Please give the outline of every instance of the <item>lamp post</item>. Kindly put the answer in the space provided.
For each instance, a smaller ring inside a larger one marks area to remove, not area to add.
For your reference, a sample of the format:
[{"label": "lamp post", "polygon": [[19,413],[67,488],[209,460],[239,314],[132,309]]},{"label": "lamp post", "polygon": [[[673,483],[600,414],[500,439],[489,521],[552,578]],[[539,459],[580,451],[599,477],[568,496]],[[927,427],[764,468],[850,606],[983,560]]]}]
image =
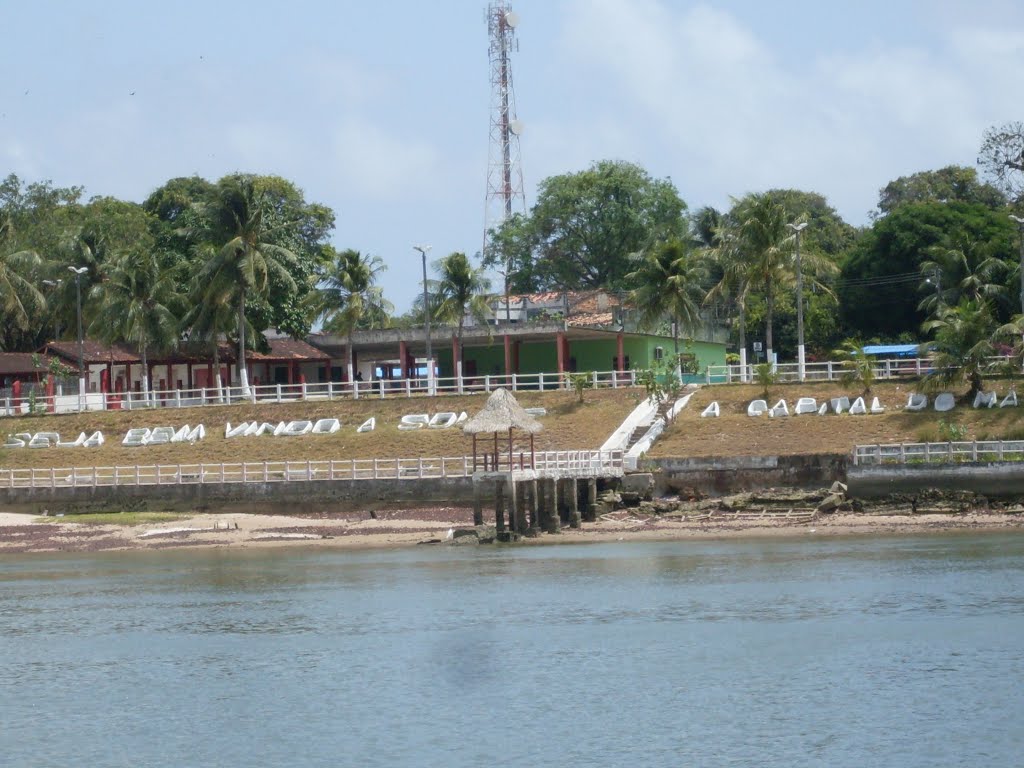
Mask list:
[{"label": "lamp post", "polygon": [[432,389],[433,372],[432,369],[432,354],[431,331],[426,264],[427,252],[433,247],[429,245],[417,245],[412,247],[420,253],[422,258],[423,280],[423,301],[425,317],[426,347],[427,369],[427,376],[428,394]]},{"label": "lamp post", "polygon": [[803,289],[802,270],[800,250],[800,234],[807,226],[807,221],[796,224],[791,223],[787,226],[795,232],[795,254],[797,277],[797,321],[798,343],[798,379],[803,382],[805,378],[805,352],[803,318]]},{"label": "lamp post", "polygon": [[83,400],[86,389],[86,372],[84,364],[84,344],[82,316],[80,276],[88,271],[88,267],[79,267],[69,266],[68,268],[75,276],[76,292],[78,346],[79,376],[79,392],[78,409],[80,412],[83,408]]}]

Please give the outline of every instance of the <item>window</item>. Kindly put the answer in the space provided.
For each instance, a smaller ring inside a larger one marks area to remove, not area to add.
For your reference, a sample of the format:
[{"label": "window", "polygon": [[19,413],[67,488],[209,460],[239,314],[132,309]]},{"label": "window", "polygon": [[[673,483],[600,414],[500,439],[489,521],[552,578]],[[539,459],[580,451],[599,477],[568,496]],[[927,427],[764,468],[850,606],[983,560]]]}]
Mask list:
[{"label": "window", "polygon": [[661,361],[664,357],[664,348],[660,346],[656,346],[654,349],[654,361]]}]

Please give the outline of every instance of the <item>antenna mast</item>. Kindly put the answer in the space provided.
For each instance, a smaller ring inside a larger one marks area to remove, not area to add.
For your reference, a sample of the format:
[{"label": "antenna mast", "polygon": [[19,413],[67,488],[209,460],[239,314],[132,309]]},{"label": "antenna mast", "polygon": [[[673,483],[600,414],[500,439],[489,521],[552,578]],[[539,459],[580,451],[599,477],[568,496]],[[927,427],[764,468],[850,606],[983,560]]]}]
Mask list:
[{"label": "antenna mast", "polygon": [[[513,50],[518,51],[515,29],[519,21],[518,15],[512,11],[508,0],[492,0],[487,10],[491,91],[490,136],[484,230],[484,250],[487,246],[490,230],[499,226],[515,212],[526,212],[526,207],[521,166],[519,136],[524,128],[517,116],[510,55]],[[508,264],[505,266],[506,319],[511,319],[508,305]]]}]

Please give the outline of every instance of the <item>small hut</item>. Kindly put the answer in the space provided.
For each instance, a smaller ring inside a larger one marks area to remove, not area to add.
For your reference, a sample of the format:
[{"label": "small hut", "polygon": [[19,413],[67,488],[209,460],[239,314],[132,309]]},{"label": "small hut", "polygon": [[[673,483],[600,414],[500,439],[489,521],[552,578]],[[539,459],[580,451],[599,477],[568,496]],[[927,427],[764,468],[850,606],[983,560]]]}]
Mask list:
[{"label": "small hut", "polygon": [[[500,387],[492,393],[482,410],[464,424],[463,431],[473,437],[474,470],[495,471],[534,468],[534,435],[542,430],[543,426],[520,406],[512,394]],[[521,449],[517,463],[515,457],[514,429],[530,435],[528,459]],[[489,452],[490,440],[478,449],[478,435],[493,434],[493,453]],[[503,438],[507,435],[507,456],[503,463],[499,445],[499,435]]]}]

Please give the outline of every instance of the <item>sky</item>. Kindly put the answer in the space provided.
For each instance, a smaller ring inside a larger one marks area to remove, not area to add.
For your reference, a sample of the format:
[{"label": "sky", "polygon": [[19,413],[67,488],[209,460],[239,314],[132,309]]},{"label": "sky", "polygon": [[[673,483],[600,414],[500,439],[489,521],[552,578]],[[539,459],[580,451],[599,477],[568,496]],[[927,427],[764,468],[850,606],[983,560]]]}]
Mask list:
[{"label": "sky", "polygon": [[[421,289],[420,257],[413,245],[431,244],[433,258],[458,250],[475,255],[483,243],[490,109],[485,0],[292,1],[181,0],[171,3],[106,0],[101,3],[35,0],[4,9],[5,42],[0,52],[0,172],[139,202],[170,178],[195,174],[214,180],[234,171],[282,175],[337,214],[334,245],[380,255],[388,268],[381,281],[387,297],[403,312]],[[881,188],[900,176],[953,164],[974,165],[985,128],[1024,118],[1024,4],[1007,0],[863,0],[852,2],[733,0],[510,0],[520,19],[512,69],[518,107],[526,204],[532,206],[539,181],[607,159],[637,162],[656,178],[670,178],[692,211],[706,204],[727,210],[731,198],[774,187],[820,192],[851,225],[866,225]]]}]

